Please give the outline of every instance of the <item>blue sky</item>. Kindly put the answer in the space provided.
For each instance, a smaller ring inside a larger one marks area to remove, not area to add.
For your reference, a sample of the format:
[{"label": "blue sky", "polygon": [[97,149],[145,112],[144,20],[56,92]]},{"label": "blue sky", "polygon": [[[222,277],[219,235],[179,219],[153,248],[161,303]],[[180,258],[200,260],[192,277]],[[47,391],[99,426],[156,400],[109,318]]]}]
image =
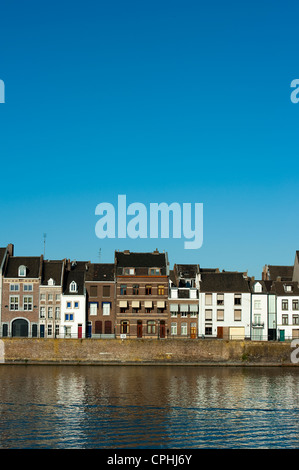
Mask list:
[{"label": "blue sky", "polygon": [[[43,251],[43,233],[46,233],[46,257],[51,259],[68,257],[98,262],[101,248],[101,262],[113,262],[114,250],[152,251],[156,248],[169,252],[170,263],[198,263],[202,266],[231,270],[245,270],[259,278],[264,264],[292,264],[299,245],[298,184],[299,104],[290,102],[291,80],[299,78],[298,55],[298,3],[294,1],[169,1],[74,1],[2,0],[0,15],[0,77],[5,83],[5,104],[0,104],[0,152],[2,165],[0,190],[1,246],[14,242],[16,255],[40,255]],[[204,203],[203,246],[198,250],[185,250],[183,240],[165,239],[151,240],[98,239],[95,234],[95,207],[102,202],[117,203],[117,194],[126,194],[128,202]]]}]

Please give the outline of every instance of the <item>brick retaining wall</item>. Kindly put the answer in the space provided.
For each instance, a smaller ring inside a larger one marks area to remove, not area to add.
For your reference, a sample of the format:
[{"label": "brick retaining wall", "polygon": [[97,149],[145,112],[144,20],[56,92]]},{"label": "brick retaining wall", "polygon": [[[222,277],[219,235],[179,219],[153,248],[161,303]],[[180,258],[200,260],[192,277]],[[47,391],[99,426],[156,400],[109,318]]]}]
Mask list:
[{"label": "brick retaining wall", "polygon": [[275,342],[232,341],[205,339],[187,340],[161,339],[147,340],[143,339],[137,340],[99,339],[49,339],[27,338],[2,338],[1,345],[0,363],[9,364],[32,364],[36,363],[71,364],[188,364],[255,365],[298,365],[291,362],[291,354],[293,350],[291,343]]}]

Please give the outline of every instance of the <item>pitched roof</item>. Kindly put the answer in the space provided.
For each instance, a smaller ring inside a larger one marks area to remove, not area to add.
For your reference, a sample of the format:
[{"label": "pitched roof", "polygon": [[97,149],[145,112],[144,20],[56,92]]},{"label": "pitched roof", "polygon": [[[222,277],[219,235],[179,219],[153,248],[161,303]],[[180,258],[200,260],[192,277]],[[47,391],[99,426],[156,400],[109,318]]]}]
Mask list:
[{"label": "pitched roof", "polygon": [[134,252],[125,251],[123,252],[115,252],[116,263],[118,267],[166,267],[166,253],[152,252],[153,253],[145,252],[138,252],[140,253]]},{"label": "pitched roof", "polygon": [[256,283],[257,283],[261,284],[262,288],[262,293],[270,293],[272,287],[273,281],[267,280],[259,280],[256,279],[252,280],[252,278],[249,282],[250,289],[252,293],[256,293],[259,294],[259,292],[254,292],[254,287]]},{"label": "pitched roof", "polygon": [[[64,280],[63,293],[66,295],[83,295],[85,290],[84,282],[85,278],[85,272],[84,272],[80,270],[72,270],[70,271],[66,271],[65,273]],[[70,284],[74,281],[77,285],[77,292],[71,292],[70,289]]]},{"label": "pitched roof", "polygon": [[113,282],[115,277],[114,274],[115,270],[115,266],[114,264],[106,263],[108,264],[102,263],[93,263],[95,264],[90,263],[88,266],[88,270],[86,273],[86,281],[109,281]]},{"label": "pitched roof", "polygon": [[48,281],[49,279],[53,279],[55,284],[56,285],[60,286],[62,281],[62,276],[64,264],[63,260],[44,260],[42,264],[42,279],[41,284],[44,285],[48,285]]},{"label": "pitched roof", "polygon": [[[40,274],[41,257],[9,257],[5,272],[4,277],[9,278],[39,278]],[[18,268],[23,265],[26,266],[26,276],[22,277],[18,276]]]},{"label": "pitched roof", "polygon": [[279,276],[283,282],[283,280],[292,280],[294,266],[284,266],[272,265],[268,265],[270,280],[276,281]]},{"label": "pitched roof", "polygon": [[195,264],[175,264],[174,267],[174,271],[178,277],[190,279],[191,278],[195,278],[196,276],[199,272],[199,265]]},{"label": "pitched roof", "polygon": [[1,267],[6,251],[7,250],[5,246],[4,249],[2,246],[0,249],[0,267]]},{"label": "pitched roof", "polygon": [[[275,281],[272,283],[272,287],[271,292],[275,293],[278,296],[299,296],[299,287],[298,282],[292,281],[284,281],[286,282],[280,281]],[[286,291],[284,287],[287,286],[292,286],[292,291]]]},{"label": "pitched roof", "polygon": [[221,292],[236,293],[242,292],[245,293],[250,292],[248,281],[244,278],[242,273],[236,272],[221,272],[217,273],[205,273],[201,275],[200,291],[205,292],[216,292],[223,293]]}]

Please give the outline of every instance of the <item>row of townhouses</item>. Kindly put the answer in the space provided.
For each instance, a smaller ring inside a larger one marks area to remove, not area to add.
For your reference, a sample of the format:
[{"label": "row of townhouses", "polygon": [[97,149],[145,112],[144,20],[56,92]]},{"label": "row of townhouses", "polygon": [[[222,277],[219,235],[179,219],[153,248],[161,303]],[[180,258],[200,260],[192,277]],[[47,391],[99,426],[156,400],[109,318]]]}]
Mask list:
[{"label": "row of townhouses", "polygon": [[295,255],[294,266],[264,266],[261,279],[257,280],[245,273],[221,271],[217,268],[203,268],[196,264],[175,264],[170,270],[167,252],[161,253],[157,250],[151,253],[122,252],[116,251],[114,263],[92,263],[88,261],[46,260],[42,255],[34,257],[15,256],[13,243],[0,249],[0,337],[76,338],[208,338],[266,340],[288,340],[299,337],[299,250]]}]

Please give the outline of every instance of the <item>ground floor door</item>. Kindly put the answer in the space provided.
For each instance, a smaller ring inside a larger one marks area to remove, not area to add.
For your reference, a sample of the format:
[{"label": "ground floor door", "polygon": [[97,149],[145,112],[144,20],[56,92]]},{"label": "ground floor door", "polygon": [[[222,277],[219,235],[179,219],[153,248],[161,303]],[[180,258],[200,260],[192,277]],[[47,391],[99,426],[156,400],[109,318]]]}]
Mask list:
[{"label": "ground floor door", "polygon": [[12,336],[15,337],[28,337],[28,322],[24,319],[16,319],[18,320],[14,320],[12,324]]},{"label": "ground floor door", "polygon": [[191,323],[190,329],[190,333],[191,339],[195,339],[196,337],[197,332],[196,323]]},{"label": "ground floor door", "polygon": [[218,338],[222,339],[223,337],[223,327],[217,327],[217,338]]},{"label": "ground floor door", "polygon": [[82,337],[82,324],[78,324],[78,338],[81,339]]},{"label": "ground floor door", "polygon": [[160,338],[165,338],[165,321],[160,321]]},{"label": "ground floor door", "polygon": [[137,338],[142,338],[142,322],[143,321],[139,320],[137,322]]}]

